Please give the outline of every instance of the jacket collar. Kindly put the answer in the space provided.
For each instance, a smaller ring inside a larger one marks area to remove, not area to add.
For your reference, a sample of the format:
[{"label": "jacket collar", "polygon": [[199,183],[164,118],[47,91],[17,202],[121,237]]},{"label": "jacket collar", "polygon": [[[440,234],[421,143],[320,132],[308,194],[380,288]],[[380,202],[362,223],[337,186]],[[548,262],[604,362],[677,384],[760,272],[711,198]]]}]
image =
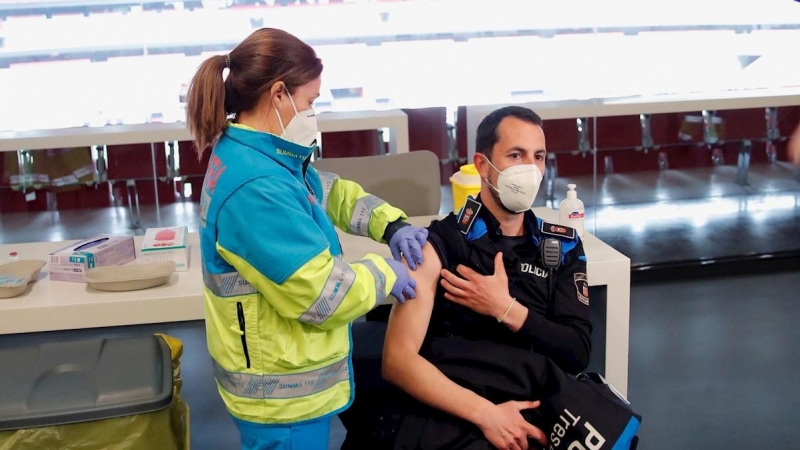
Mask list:
[{"label": "jacket collar", "polygon": [[306,147],[290,141],[273,134],[259,131],[247,127],[229,123],[224,132],[223,136],[252,149],[269,157],[288,169],[293,171],[301,168],[303,164],[311,155],[315,148],[315,146]]},{"label": "jacket collar", "polygon": [[[478,215],[485,223],[489,236],[493,239],[499,238],[502,234],[500,223],[487,207],[483,207],[479,210]],[[528,210],[524,212],[524,222],[525,232],[527,236],[535,237],[538,236],[538,222],[536,217],[532,210]],[[483,204],[479,194],[475,201]]]}]

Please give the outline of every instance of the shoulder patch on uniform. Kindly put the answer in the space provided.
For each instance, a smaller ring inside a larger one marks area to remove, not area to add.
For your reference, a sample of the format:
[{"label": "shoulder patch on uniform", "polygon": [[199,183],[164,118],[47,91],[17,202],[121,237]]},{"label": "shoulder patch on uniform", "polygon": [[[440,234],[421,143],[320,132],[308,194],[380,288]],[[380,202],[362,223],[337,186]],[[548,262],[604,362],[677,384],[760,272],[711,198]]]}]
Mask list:
[{"label": "shoulder patch on uniform", "polygon": [[580,302],[588,306],[589,304],[589,289],[587,276],[585,273],[577,272],[574,275],[574,282],[576,289],[577,293],[577,297]]},{"label": "shoulder patch on uniform", "polygon": [[482,206],[482,204],[474,199],[470,195],[466,200],[464,207],[462,209],[457,222],[458,227],[462,234],[467,235],[470,229],[475,221]]},{"label": "shoulder patch on uniform", "polygon": [[540,221],[540,232],[544,234],[557,237],[561,237],[571,239],[575,239],[575,229],[561,225],[553,224],[544,221]]}]

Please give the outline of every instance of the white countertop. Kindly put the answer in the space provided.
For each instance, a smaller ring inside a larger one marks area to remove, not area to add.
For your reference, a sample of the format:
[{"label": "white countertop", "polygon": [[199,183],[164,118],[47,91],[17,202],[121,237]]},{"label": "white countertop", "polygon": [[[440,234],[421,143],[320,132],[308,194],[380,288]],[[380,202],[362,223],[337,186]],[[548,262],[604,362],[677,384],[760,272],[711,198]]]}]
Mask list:
[{"label": "white countertop", "polygon": [[[203,284],[197,233],[190,233],[188,237],[190,252],[190,267],[188,271],[175,273],[168,284],[140,291],[118,292],[107,292],[94,290],[86,284],[49,280],[46,265],[37,282],[31,284],[23,296],[0,300],[0,334],[31,332],[194,320],[203,319]],[[590,283],[608,263],[630,261],[626,257],[592,235],[587,234],[584,239],[584,245],[587,256]],[[359,259],[366,253],[375,253],[385,257],[391,256],[388,246],[366,238],[340,233],[340,238],[347,260],[352,261]],[[0,255],[6,256],[12,251],[17,251],[20,259],[47,259],[48,253],[65,246],[69,242],[41,242],[37,243],[0,245]],[[426,225],[437,216],[411,217],[410,222],[419,225]],[[135,236],[137,249],[141,242],[142,236]],[[547,213],[537,208],[537,214],[547,217]]]},{"label": "white countertop", "polygon": [[[107,292],[94,290],[85,283],[50,281],[46,265],[40,274],[38,281],[29,285],[28,291],[20,297],[0,300],[0,334],[33,332],[193,320],[202,319],[204,314],[203,303],[203,281],[200,267],[199,237],[198,233],[190,233],[187,239],[190,253],[190,270],[183,272],[175,272],[167,284],[146,290],[122,292]],[[11,251],[17,251],[20,259],[47,259],[49,253],[77,241],[10,244],[0,246],[0,255],[6,256]],[[138,249],[144,236],[135,236],[135,244]]]}]

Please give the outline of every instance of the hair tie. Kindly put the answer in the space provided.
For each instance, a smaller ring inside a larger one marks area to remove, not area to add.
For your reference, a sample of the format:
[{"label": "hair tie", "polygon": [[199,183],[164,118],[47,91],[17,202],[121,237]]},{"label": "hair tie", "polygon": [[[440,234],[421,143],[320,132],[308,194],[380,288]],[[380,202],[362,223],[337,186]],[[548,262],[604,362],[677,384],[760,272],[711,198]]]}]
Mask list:
[{"label": "hair tie", "polygon": [[226,67],[229,68],[230,68],[231,65],[230,54],[225,54],[225,59]]}]

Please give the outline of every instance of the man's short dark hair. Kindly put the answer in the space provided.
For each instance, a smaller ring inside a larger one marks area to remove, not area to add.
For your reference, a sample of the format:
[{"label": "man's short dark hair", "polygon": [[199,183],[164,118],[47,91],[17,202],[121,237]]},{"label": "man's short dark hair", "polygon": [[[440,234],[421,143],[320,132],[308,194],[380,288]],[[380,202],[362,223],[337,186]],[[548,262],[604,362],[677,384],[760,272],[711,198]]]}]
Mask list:
[{"label": "man's short dark hair", "polygon": [[497,129],[502,120],[507,117],[514,117],[525,122],[542,127],[542,118],[530,109],[519,106],[507,106],[491,112],[482,120],[477,129],[476,146],[476,152],[484,154],[491,159],[491,153],[494,146],[498,140]]}]

